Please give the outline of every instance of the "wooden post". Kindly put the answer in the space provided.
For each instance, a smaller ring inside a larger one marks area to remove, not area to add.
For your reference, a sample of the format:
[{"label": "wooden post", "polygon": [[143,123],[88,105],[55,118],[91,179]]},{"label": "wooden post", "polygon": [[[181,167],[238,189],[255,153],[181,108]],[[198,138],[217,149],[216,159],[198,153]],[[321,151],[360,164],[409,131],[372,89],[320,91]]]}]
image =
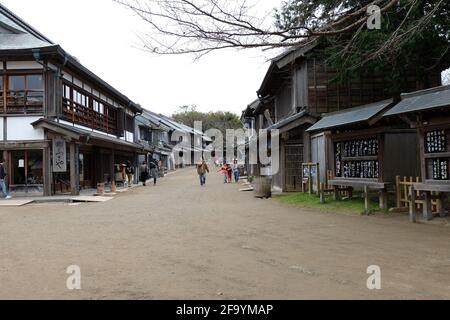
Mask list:
[{"label": "wooden post", "polygon": [[400,180],[400,176],[396,176],[395,180],[396,182],[395,193],[396,191],[396,208],[400,208],[402,206],[401,203],[401,193]]},{"label": "wooden post", "polygon": [[423,219],[427,221],[432,220],[432,209],[431,198],[431,194],[429,191],[425,191],[424,194],[423,214]]},{"label": "wooden post", "polygon": [[445,200],[446,198],[445,193],[441,192],[439,195],[438,205],[437,212],[438,212],[440,217],[445,217],[447,216],[447,212],[446,212],[444,204],[445,204]]},{"label": "wooden post", "polygon": [[308,186],[309,190],[308,191],[310,195],[313,193],[313,181],[312,172],[312,168],[311,164],[308,164],[309,175],[309,179],[308,181],[309,185]]},{"label": "wooden post", "polygon": [[48,146],[43,149],[43,176],[44,192],[44,196],[51,196],[52,194],[52,189],[53,177],[51,161],[51,150],[49,146]]},{"label": "wooden post", "polygon": [[321,183],[320,186],[319,190],[320,196],[320,203],[323,204],[325,203],[325,196],[324,192],[325,188],[324,183]]},{"label": "wooden post", "polygon": [[339,186],[335,185],[333,187],[333,200],[337,201],[341,199],[340,198]]},{"label": "wooden post", "polygon": [[76,168],[78,160],[76,156],[76,149],[75,142],[70,142],[70,156],[69,154],[70,160],[70,182],[71,194],[74,195],[78,195],[79,191],[77,187],[77,177]]},{"label": "wooden post", "polygon": [[409,188],[410,201],[409,208],[409,218],[410,222],[415,223],[416,221],[416,202],[415,204],[416,198],[416,193],[414,189],[414,185],[411,185]]},{"label": "wooden post", "polygon": [[316,170],[316,178],[317,184],[318,192],[319,194],[321,189],[320,174],[320,165],[321,164],[317,163]]},{"label": "wooden post", "polygon": [[381,210],[387,210],[388,208],[388,194],[386,189],[382,189],[380,192],[379,201],[379,206]]},{"label": "wooden post", "polygon": [[366,184],[364,187],[364,201],[365,213],[368,214],[369,212],[369,192],[368,187]]}]

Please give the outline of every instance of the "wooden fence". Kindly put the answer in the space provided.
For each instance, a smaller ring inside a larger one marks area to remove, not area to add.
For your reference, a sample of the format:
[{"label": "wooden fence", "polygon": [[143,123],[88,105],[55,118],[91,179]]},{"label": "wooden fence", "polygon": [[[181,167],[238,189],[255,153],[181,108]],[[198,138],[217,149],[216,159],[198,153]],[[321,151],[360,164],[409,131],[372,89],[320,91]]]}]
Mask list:
[{"label": "wooden fence", "polygon": [[[401,178],[400,176],[396,176],[395,192],[396,194],[396,209],[401,209],[408,210],[411,204],[410,187],[415,183],[419,183],[421,182],[419,177],[414,178],[409,176],[409,178],[405,177]],[[417,210],[422,210],[424,202],[423,198],[421,196],[420,191],[415,191],[415,205]],[[432,210],[436,212],[439,205],[439,201],[439,199],[432,200]],[[435,191],[432,195],[439,195]]]}]

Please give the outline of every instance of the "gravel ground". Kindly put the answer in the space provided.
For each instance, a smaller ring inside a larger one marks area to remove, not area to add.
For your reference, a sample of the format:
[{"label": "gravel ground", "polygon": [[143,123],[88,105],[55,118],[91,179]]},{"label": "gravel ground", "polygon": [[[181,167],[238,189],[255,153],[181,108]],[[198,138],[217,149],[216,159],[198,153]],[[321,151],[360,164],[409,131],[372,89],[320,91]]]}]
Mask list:
[{"label": "gravel ground", "polygon": [[[158,185],[136,188],[105,203],[72,205],[64,204],[48,204],[32,205],[16,208],[0,208],[0,299],[7,299],[299,299],[415,299],[450,298],[450,228],[440,225],[409,224],[406,220],[319,212],[314,210],[289,207],[272,200],[253,199],[252,193],[236,191],[241,187],[235,184],[223,185],[221,176],[215,173],[208,175],[207,187],[199,187],[194,169],[184,169],[176,172],[161,180]],[[380,265],[382,274],[382,290],[367,290],[366,283],[368,276],[366,270],[369,265]],[[81,290],[70,291],[66,287],[66,268],[71,265],[79,265],[81,269]]]}]

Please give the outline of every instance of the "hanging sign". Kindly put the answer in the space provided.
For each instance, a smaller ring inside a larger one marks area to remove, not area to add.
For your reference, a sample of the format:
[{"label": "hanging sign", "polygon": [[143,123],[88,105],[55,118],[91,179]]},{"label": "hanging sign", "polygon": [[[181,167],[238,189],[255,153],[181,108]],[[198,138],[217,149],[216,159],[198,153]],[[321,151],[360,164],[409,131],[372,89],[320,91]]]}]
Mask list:
[{"label": "hanging sign", "polygon": [[53,139],[53,149],[52,147],[53,155],[53,172],[67,172],[67,167],[66,146],[66,142],[63,138],[59,137]]}]

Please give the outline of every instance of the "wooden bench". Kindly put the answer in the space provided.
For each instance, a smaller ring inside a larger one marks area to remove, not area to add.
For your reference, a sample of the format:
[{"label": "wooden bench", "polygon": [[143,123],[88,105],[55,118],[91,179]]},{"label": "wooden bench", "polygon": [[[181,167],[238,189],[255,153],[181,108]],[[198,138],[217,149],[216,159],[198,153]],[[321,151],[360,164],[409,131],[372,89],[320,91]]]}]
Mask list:
[{"label": "wooden bench", "polygon": [[[423,219],[427,221],[433,219],[432,208],[432,199],[438,199],[437,211],[441,217],[447,216],[444,206],[445,197],[445,193],[450,193],[450,184],[419,183],[414,183],[411,187],[409,192],[411,199],[411,203],[414,203],[416,195],[415,191],[419,191],[423,194],[424,198],[423,211]],[[410,213],[410,221],[415,223],[416,219],[416,207],[413,205],[411,205],[409,215]],[[439,196],[433,196],[431,192],[439,192]]]},{"label": "wooden bench", "polygon": [[[375,190],[379,191],[379,205],[380,209],[384,210],[388,210],[387,197],[388,199],[387,190],[387,186],[390,184],[376,181],[365,181],[357,179],[334,179],[329,181],[329,184],[334,187],[334,192],[333,196],[334,200],[339,200],[340,196],[340,191],[342,191],[342,187],[360,188],[364,189],[365,211],[369,213],[369,190]],[[349,192],[349,196],[351,196],[351,192]]]}]

